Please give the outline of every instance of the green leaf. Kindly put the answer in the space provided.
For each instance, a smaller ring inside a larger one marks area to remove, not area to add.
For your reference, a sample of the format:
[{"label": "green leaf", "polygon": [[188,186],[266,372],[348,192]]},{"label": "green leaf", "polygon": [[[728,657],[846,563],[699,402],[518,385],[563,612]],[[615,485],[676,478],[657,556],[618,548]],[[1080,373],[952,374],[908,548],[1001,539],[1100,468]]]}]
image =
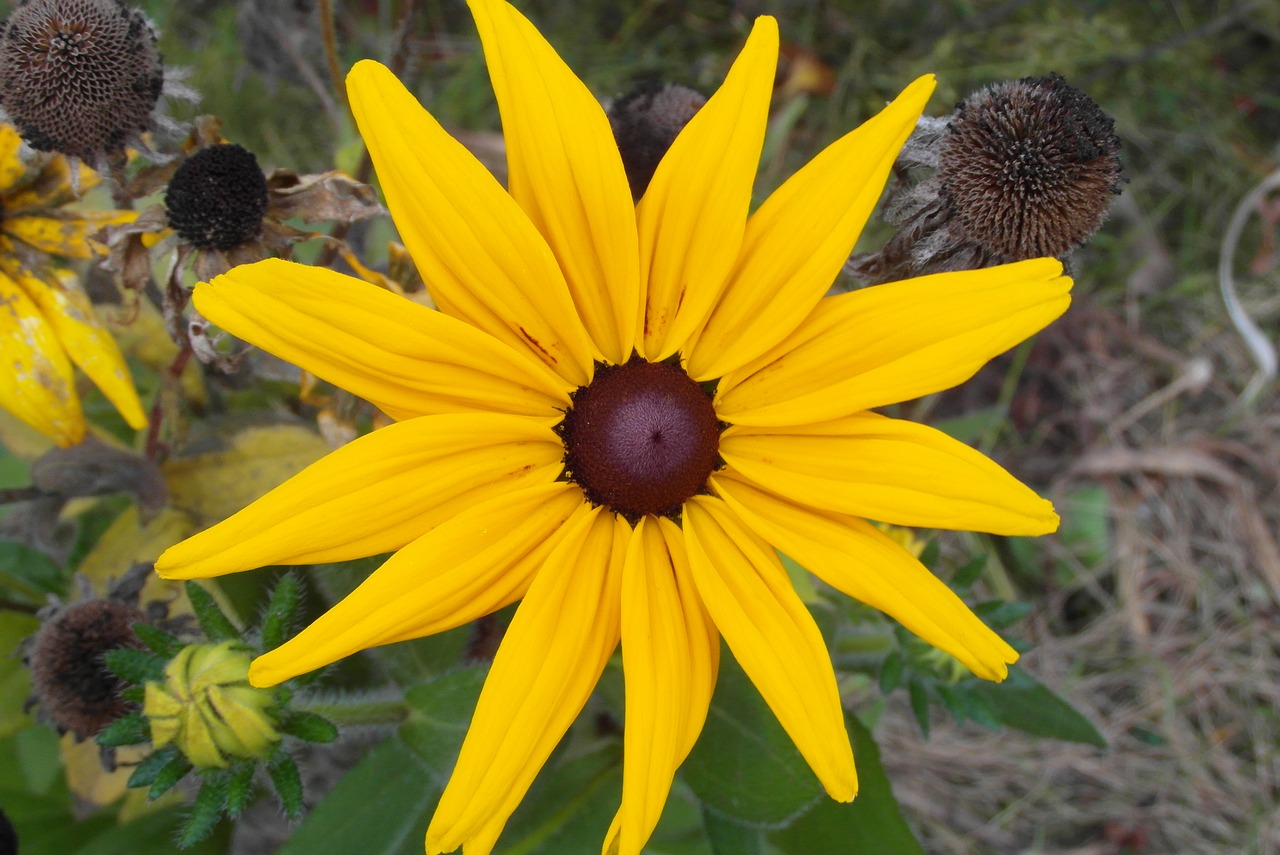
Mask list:
[{"label": "green leaf", "polygon": [[769,840],[789,855],[824,855],[838,853],[842,855],[924,855],[924,851],[904,819],[881,762],[879,750],[871,734],[856,717],[847,714],[845,719],[854,749],[859,779],[859,793],[852,803],[839,803],[824,797],[814,807],[785,828],[769,833]]},{"label": "green leaf", "polygon": [[173,635],[147,623],[138,622],[133,627],[134,633],[150,650],[166,660],[171,659],[183,648],[183,643]]},{"label": "green leaf", "polygon": [[195,582],[189,581],[185,585],[185,589],[197,619],[209,641],[215,643],[228,640],[242,640],[242,636],[218,605],[208,590]]},{"label": "green leaf", "polygon": [[940,556],[941,550],[941,544],[937,538],[933,537],[926,544],[919,557],[919,561],[925,566],[932,569]]},{"label": "green leaf", "polygon": [[162,769],[173,760],[181,757],[180,753],[174,745],[167,745],[156,750],[146,757],[136,766],[127,783],[127,787],[136,787],[149,786],[156,778]]},{"label": "green leaf", "polygon": [[1010,602],[999,600],[994,600],[978,604],[972,610],[990,626],[997,629],[1003,628],[1023,620],[1030,612],[1031,608],[1029,604],[1018,602]]},{"label": "green leaf", "polygon": [[782,824],[805,809],[821,792],[820,784],[754,686],[727,649],[723,649],[718,681],[704,730],[679,773],[707,807],[723,816],[751,825],[762,826]]},{"label": "green leaf", "polygon": [[23,598],[35,603],[43,603],[49,593],[60,597],[66,593],[68,576],[44,553],[10,540],[0,540],[0,580],[5,588],[21,594]]},{"label": "green leaf", "polygon": [[18,652],[21,641],[39,629],[40,623],[34,616],[15,612],[0,611],[0,739],[8,736],[31,723],[31,718],[23,708],[30,693],[30,677]]},{"label": "green leaf", "polygon": [[147,651],[128,648],[120,648],[107,652],[103,657],[103,662],[108,669],[123,680],[136,685],[143,685],[148,682],[163,682],[165,678],[165,661],[158,656]]},{"label": "green leaf", "polygon": [[755,826],[747,825],[728,817],[722,816],[704,805],[703,810],[704,827],[709,844],[714,855],[763,855],[763,839],[761,830]]},{"label": "green leaf", "polygon": [[410,712],[400,728],[401,739],[418,755],[442,789],[451,772],[487,674],[487,668],[472,667],[450,673],[408,691],[404,698]]},{"label": "green leaf", "polygon": [[252,761],[240,761],[231,766],[227,781],[227,792],[225,809],[228,817],[232,819],[237,818],[249,802],[254,790],[253,779],[256,763]]},{"label": "green leaf", "polygon": [[323,852],[369,855],[422,855],[425,830],[443,788],[413,752],[398,738],[392,737],[369,752],[313,809],[277,855],[312,855]]},{"label": "green leaf", "polygon": [[501,839],[501,855],[558,855],[562,853],[598,851],[621,799],[621,745],[617,739],[596,740],[594,745],[584,746],[581,734],[571,731],[565,742],[573,747],[556,752],[540,772],[505,829]]},{"label": "green leaf", "polygon": [[914,716],[923,736],[927,739],[930,733],[929,704],[928,692],[923,683],[917,680],[911,680],[908,684],[908,689],[910,704]]},{"label": "green leaf", "polygon": [[205,776],[191,811],[187,816],[180,830],[177,843],[179,849],[186,849],[209,837],[221,816],[227,799],[227,776],[223,773],[216,773]]},{"label": "green leaf", "polygon": [[982,574],[986,568],[988,557],[984,554],[973,558],[955,572],[950,581],[951,587],[959,592],[967,591],[977,580]]},{"label": "green leaf", "polygon": [[287,639],[295,619],[300,596],[300,582],[295,575],[285,574],[277,583],[271,594],[262,622],[262,635],[263,653],[272,650],[280,646]]},{"label": "green leaf", "polygon": [[337,739],[339,733],[337,727],[328,720],[314,713],[290,711],[279,724],[279,729],[285,733],[307,742],[318,743],[330,743]]},{"label": "green leaf", "polygon": [[109,747],[114,747],[137,744],[146,742],[151,738],[150,727],[148,719],[140,713],[131,713],[111,723],[97,735],[96,740],[99,745]]},{"label": "green leaf", "polygon": [[268,773],[286,816],[293,820],[300,819],[303,809],[303,790],[299,772],[295,763],[287,751],[278,746],[267,766]]},{"label": "green leaf", "polygon": [[974,684],[972,691],[981,696],[1001,724],[1037,736],[1092,745],[1102,748],[1108,746],[1105,738],[1083,715],[1065,700],[1037,681],[1021,669],[1011,668],[1009,678],[1002,684],[983,682]]},{"label": "green leaf", "polygon": [[886,657],[881,667],[879,677],[880,689],[883,694],[889,694],[901,685],[905,672],[905,659],[900,652],[894,651]]}]

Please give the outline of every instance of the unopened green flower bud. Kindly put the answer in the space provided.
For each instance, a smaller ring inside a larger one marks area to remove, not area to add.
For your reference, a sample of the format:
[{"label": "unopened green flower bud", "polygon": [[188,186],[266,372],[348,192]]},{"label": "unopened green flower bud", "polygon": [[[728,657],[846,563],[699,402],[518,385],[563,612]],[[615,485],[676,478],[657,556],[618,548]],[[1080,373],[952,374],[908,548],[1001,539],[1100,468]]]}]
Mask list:
[{"label": "unopened green flower bud", "polygon": [[280,738],[275,722],[268,710],[276,704],[274,691],[252,687],[248,681],[248,669],[254,654],[239,641],[225,641],[218,644],[189,645],[178,653],[165,668],[166,683],[149,682],[145,688],[144,713],[150,722],[152,741],[156,748],[172,743],[198,768],[224,768],[231,757],[255,758],[264,756]]}]

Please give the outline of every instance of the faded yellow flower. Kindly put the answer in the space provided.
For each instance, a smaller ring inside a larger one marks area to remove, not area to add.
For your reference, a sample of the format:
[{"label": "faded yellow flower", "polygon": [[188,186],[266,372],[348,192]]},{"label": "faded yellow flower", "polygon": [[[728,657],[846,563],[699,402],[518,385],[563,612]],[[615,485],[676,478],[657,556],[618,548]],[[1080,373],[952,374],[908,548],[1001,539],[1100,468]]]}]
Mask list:
[{"label": "faded yellow flower", "polygon": [[134,217],[133,211],[91,211],[72,205],[81,191],[97,183],[96,174],[62,156],[36,155],[29,164],[20,156],[21,138],[12,126],[0,123],[0,351],[5,363],[0,379],[0,405],[63,446],[80,442],[86,429],[71,366],[79,367],[102,391],[133,429],[144,427],[147,421],[122,354],[96,314],[75,273],[60,266],[56,259],[86,260],[100,256],[106,249],[93,236],[106,225],[130,222]]}]

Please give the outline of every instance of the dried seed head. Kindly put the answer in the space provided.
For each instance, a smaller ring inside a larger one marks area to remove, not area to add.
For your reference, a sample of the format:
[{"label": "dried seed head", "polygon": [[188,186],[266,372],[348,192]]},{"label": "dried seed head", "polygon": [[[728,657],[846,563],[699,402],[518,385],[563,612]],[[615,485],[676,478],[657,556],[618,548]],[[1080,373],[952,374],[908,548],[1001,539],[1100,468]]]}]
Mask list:
[{"label": "dried seed head", "polygon": [[679,133],[707,100],[702,94],[682,85],[649,81],[615,102],[608,111],[611,124],[622,158],[634,199],[638,201],[643,196],[659,163]]},{"label": "dried seed head", "polygon": [[25,658],[32,675],[33,697],[58,728],[84,738],[94,736],[103,728],[129,711],[129,704],[120,697],[121,680],[104,666],[103,655],[115,649],[142,647],[133,630],[133,624],[146,620],[143,613],[131,604],[107,599],[93,599],[67,606],[50,617],[32,639]]},{"label": "dried seed head", "polygon": [[844,270],[857,278],[874,284],[939,272],[977,269],[1042,256],[1063,257],[1087,240],[1102,222],[1124,178],[1113,120],[1090,98],[1055,74],[996,84],[973,94],[948,118],[922,118],[900,153],[894,169],[901,178],[934,169],[927,178],[897,189],[885,206],[884,219],[899,229],[880,251],[852,256]]},{"label": "dried seed head", "polygon": [[953,214],[969,237],[1005,261],[1064,254],[1087,239],[1101,223],[1121,183],[1120,141],[1114,131],[1114,123],[1092,99],[1056,75],[1000,83],[979,91],[960,104],[941,143],[937,175]]},{"label": "dried seed head", "polygon": [[236,144],[218,144],[202,149],[183,162],[170,180],[165,201],[169,223],[182,239],[199,249],[230,250],[260,238],[263,232],[263,219],[268,209],[269,197],[266,179],[252,153]]},{"label": "dried seed head", "polygon": [[163,86],[163,68],[153,32],[140,12],[126,7],[120,0],[23,0],[0,30],[0,103],[29,145],[43,151],[56,151],[92,162],[119,151],[136,135],[152,127],[152,115]]}]

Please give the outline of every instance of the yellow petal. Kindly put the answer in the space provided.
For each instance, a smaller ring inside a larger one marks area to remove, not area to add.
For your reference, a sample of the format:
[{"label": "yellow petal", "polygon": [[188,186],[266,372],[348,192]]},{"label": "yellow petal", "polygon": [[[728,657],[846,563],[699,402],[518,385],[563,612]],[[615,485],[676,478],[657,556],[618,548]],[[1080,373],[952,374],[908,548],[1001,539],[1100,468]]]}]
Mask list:
[{"label": "yellow petal", "polygon": [[1067,309],[1071,279],[1061,276],[1061,263],[1052,259],[1039,259],[980,270],[941,274],[872,287],[822,300],[806,320],[786,339],[757,359],[721,378],[715,406],[721,418],[734,424],[789,425],[831,419],[859,411],[911,399],[951,387],[971,377],[988,360],[1043,328]]},{"label": "yellow petal", "polygon": [[0,356],[5,361],[0,376],[0,405],[23,421],[55,440],[61,447],[78,443],[84,437],[85,425],[74,386],[72,367],[52,327],[22,287],[8,276],[0,275]]},{"label": "yellow petal", "polygon": [[3,228],[6,234],[31,246],[40,251],[73,259],[87,260],[104,252],[104,244],[91,238],[104,227],[108,225],[132,221],[136,216],[135,212],[87,212],[60,212],[60,216],[32,215],[6,216],[3,221]]},{"label": "yellow petal", "polygon": [[560,420],[571,387],[540,363],[466,323],[359,280],[325,269],[273,259],[238,267],[195,289],[195,306],[210,321],[237,336],[373,403],[393,418],[404,419],[427,414],[463,411],[502,412]]},{"label": "yellow petal", "polygon": [[[621,633],[625,688],[624,760],[622,802],[618,817],[603,847],[604,852],[616,851],[622,855],[639,855],[661,816],[675,773],[700,733],[710,702],[715,674],[711,643],[718,652],[718,639],[693,585],[684,554],[674,560],[657,517],[642,518],[631,541],[623,571]],[[684,553],[677,529],[675,544]]]},{"label": "yellow petal", "polygon": [[853,516],[820,512],[772,495],[737,477],[718,474],[711,479],[712,488],[749,526],[776,547],[836,589],[893,617],[922,639],[956,657],[977,676],[998,681],[1007,677],[1007,665],[1017,660],[1019,654],[984,624],[952,591],[900,545],[868,522]]},{"label": "yellow petal", "polygon": [[[82,163],[78,165],[78,185],[72,178],[72,166],[68,158],[62,155],[50,156],[41,154],[36,157],[28,168],[20,187],[6,191],[3,202],[7,213],[12,214],[51,210],[77,200],[87,191],[101,182],[96,172]],[[127,223],[135,214],[131,211],[115,212],[128,215]]]},{"label": "yellow petal", "polygon": [[69,357],[103,392],[133,429],[146,427],[147,420],[127,365],[114,339],[98,318],[93,307],[75,275],[68,270],[48,270],[43,278],[25,273],[20,275],[18,281],[37,305],[54,330]]},{"label": "yellow petal", "polygon": [[567,66],[529,21],[503,0],[472,0],[471,4],[501,114],[507,153],[510,192],[545,238],[558,260],[586,329],[607,361],[621,364],[631,356],[641,303],[635,211],[619,152],[609,122],[597,99]]},{"label": "yellow petal", "polygon": [[684,528],[692,574],[703,602],[728,646],[832,798],[845,802],[852,800],[858,790],[854,761],[833,668],[820,631],[792,586],[774,550],[751,531],[718,499],[698,495],[684,504]]},{"label": "yellow petal", "polygon": [[10,191],[19,180],[27,173],[28,169],[20,158],[21,137],[13,126],[6,123],[0,123],[0,195],[10,195]]},{"label": "yellow petal", "polygon": [[646,290],[646,302],[637,344],[641,354],[651,361],[662,360],[681,348],[707,317],[740,251],[767,120],[768,107],[776,71],[778,44],[777,22],[771,17],[758,17],[745,45],[722,85],[680,133],[660,163],[636,213],[639,231],[641,283]]},{"label": "yellow petal", "polygon": [[621,571],[631,533],[624,520],[597,508],[582,516],[541,567],[510,625],[487,678],[456,765],[426,834],[428,853],[449,852],[475,838],[482,852],[517,806],[543,764],[586,701],[619,640],[619,590]]},{"label": "yellow petal", "polygon": [[344,599],[285,644],[257,658],[250,668],[250,681],[257,686],[271,686],[371,647],[441,632],[490,613],[520,598],[571,516],[587,509],[579,489],[563,481],[502,494],[464,511],[401,549]]},{"label": "yellow petal", "polygon": [[439,308],[546,362],[575,387],[587,383],[596,353],[577,313],[555,256],[531,221],[482,164],[438,124],[386,67],[368,60],[356,64],[346,79],[352,108],[374,164],[396,226]]},{"label": "yellow petal", "polygon": [[1038,535],[1056,530],[1059,520],[1049,501],[1044,500],[983,454],[931,427],[870,413],[861,413],[831,422],[783,428],[730,427],[721,434],[720,454],[732,469],[768,490],[812,508],[855,515],[897,525],[992,532],[1007,535]]},{"label": "yellow petal", "polygon": [[699,381],[719,377],[759,356],[797,327],[827,291],[852,250],[883,189],[899,150],[912,131],[936,83],[932,74],[918,79],[882,112],[825,149],[775,191],[748,221],[741,252],[728,284],[691,352],[686,348],[687,369]]},{"label": "yellow petal", "polygon": [[464,414],[427,416],[390,425],[334,451],[228,519],[168,549],[156,563],[156,571],[166,578],[194,578],[215,576],[271,564],[301,564],[339,561],[397,550],[464,509],[499,493],[554,480],[562,470],[563,446],[548,428],[528,419],[505,415]]}]

